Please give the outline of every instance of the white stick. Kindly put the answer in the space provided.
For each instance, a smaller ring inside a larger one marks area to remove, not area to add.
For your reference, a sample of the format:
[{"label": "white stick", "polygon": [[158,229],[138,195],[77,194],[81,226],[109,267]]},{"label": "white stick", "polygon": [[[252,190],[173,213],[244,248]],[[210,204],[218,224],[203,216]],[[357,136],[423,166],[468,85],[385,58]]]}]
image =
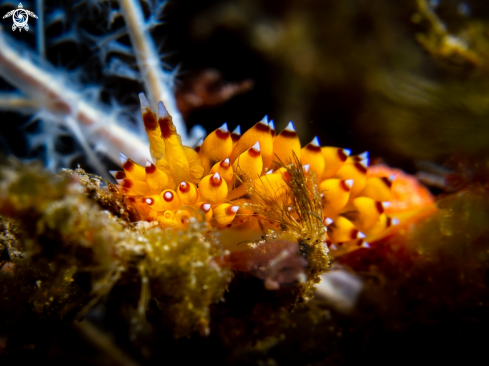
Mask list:
[{"label": "white stick", "polygon": [[152,37],[149,32],[141,7],[139,0],[119,0],[123,16],[125,20],[128,31],[142,78],[144,83],[147,96],[153,109],[155,109],[157,102],[162,101],[172,117],[172,121],[181,137],[184,144],[188,144],[189,138],[185,124],[177,107],[173,92],[169,86],[171,76],[163,71],[159,57]]},{"label": "white stick", "polygon": [[84,100],[82,95],[71,86],[67,79],[60,71],[50,70],[51,66],[41,59],[35,60],[36,56],[23,51],[22,54],[12,46],[11,42],[0,27],[0,75],[26,95],[38,103],[40,107],[53,114],[72,118],[85,132],[93,142],[99,141],[108,155],[114,162],[119,163],[119,153],[122,151],[136,161],[143,164],[146,160],[150,159],[148,144],[140,139],[134,133],[127,130],[115,117],[104,112],[101,107],[95,106]]}]

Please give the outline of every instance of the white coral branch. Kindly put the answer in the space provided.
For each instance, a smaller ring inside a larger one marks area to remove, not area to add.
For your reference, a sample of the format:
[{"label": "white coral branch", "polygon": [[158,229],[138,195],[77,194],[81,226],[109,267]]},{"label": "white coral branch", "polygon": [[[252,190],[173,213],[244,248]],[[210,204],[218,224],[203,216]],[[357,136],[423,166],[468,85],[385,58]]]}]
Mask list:
[{"label": "white coral branch", "polygon": [[171,74],[165,72],[162,68],[155,44],[149,32],[140,4],[138,0],[119,0],[123,16],[125,20],[127,28],[138,65],[145,87],[146,93],[151,105],[156,106],[157,102],[162,101],[168,111],[172,116],[173,122],[184,143],[189,144],[189,139],[185,125],[180,112],[177,107],[173,92],[170,88],[172,78]]},{"label": "white coral branch", "polygon": [[[73,127],[73,123],[82,130],[83,134],[78,133],[78,137],[96,143],[101,140],[107,155],[117,163],[119,152],[122,151],[138,162],[145,162],[149,157],[148,144],[139,138],[135,133],[124,127],[130,124],[126,121],[121,121],[120,117],[106,112],[103,108],[95,103],[85,100],[82,93],[78,91],[68,77],[61,72],[54,69],[44,60],[36,59],[35,55],[29,53],[25,50],[21,52],[14,47],[12,42],[0,28],[0,75],[39,105],[41,109],[68,122],[69,127]],[[86,141],[80,141],[83,146],[88,146]],[[91,162],[98,166],[99,162]]]}]

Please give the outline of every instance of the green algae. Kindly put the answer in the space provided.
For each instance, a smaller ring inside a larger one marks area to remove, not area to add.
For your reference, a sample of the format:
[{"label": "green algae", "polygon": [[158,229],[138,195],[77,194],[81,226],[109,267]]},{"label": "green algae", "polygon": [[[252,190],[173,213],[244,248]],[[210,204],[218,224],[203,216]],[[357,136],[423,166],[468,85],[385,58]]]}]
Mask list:
[{"label": "green algae", "polygon": [[[160,309],[159,316],[177,336],[188,335],[197,330],[205,333],[209,319],[209,305],[220,300],[231,276],[230,270],[220,268],[212,262],[212,258],[220,253],[218,247],[203,238],[204,224],[194,221],[186,232],[166,231],[144,224],[136,225],[126,220],[133,214],[120,194],[100,187],[100,179],[86,175],[80,168],[76,173],[65,172],[69,177],[55,177],[45,172],[37,164],[27,165],[12,162],[0,169],[0,215],[5,216],[3,228],[2,252],[14,249],[20,253],[7,261],[13,266],[13,272],[0,272],[0,287],[3,295],[0,304],[1,323],[14,328],[18,318],[32,312],[42,318],[70,320],[82,318],[100,299],[109,294],[116,283],[120,286],[138,281],[143,284],[136,296],[140,301],[139,316],[144,317],[150,300],[157,302]],[[120,298],[120,303],[132,301],[130,290],[125,298]],[[15,220],[14,228],[11,219]]]}]

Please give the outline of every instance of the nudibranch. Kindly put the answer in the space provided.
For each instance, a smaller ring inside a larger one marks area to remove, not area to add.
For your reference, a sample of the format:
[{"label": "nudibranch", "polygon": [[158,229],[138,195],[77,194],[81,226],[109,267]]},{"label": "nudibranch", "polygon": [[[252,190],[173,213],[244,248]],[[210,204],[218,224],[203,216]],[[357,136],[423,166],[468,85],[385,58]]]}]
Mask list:
[{"label": "nudibranch", "polygon": [[336,147],[321,147],[317,137],[302,147],[292,122],[277,135],[273,123],[262,119],[241,136],[239,126],[231,133],[226,123],[211,133],[194,148],[183,145],[170,116],[162,102],[158,103],[157,114],[151,109],[145,95],[140,93],[143,122],[149,139],[150,151],[153,161],[148,161],[143,167],[121,153],[122,171],[112,172],[118,183],[119,188],[138,211],[143,221],[156,222],[163,228],[186,229],[192,217],[207,221],[209,227],[221,230],[223,239],[228,229],[241,231],[239,242],[256,240],[272,230],[278,232],[288,232],[306,241],[327,244],[333,253],[348,248],[368,247],[369,240],[375,240],[389,232],[390,228],[399,223],[399,219],[385,210],[390,205],[393,176],[372,176],[368,174],[368,153],[352,156],[350,150]]}]

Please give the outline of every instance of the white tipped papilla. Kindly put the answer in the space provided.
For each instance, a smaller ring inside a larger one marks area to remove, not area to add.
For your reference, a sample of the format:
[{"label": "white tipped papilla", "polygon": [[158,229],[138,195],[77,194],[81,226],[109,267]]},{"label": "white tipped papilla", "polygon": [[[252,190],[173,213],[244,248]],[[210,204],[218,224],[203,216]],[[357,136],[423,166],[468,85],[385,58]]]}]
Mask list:
[{"label": "white tipped papilla", "polygon": [[239,124],[232,132],[232,134],[241,135],[241,129]]},{"label": "white tipped papilla", "polygon": [[286,126],[285,130],[291,132],[295,132],[295,129],[292,121],[291,120],[287,126]]},{"label": "white tipped papilla", "polygon": [[144,93],[140,92],[142,93],[139,93],[139,97],[140,101],[141,109],[146,109],[150,108],[150,107],[149,103]]},{"label": "white tipped papilla", "polygon": [[362,239],[366,237],[366,235],[364,233],[360,232],[358,232],[357,237],[358,239]]},{"label": "white tipped papilla", "polygon": [[220,131],[225,133],[229,132],[228,126],[227,123],[225,123],[220,127],[218,128]]},{"label": "white tipped papilla", "polygon": [[353,185],[354,181],[353,179],[347,179],[349,180],[345,180],[345,184],[351,189]]},{"label": "white tipped papilla", "polygon": [[333,221],[331,218],[327,217],[324,221],[326,225],[330,225]]},{"label": "white tipped papilla", "polygon": [[303,171],[306,173],[308,173],[310,168],[310,164],[305,164],[307,165],[303,165]]},{"label": "white tipped papilla", "polygon": [[159,101],[157,105],[158,109],[158,118],[162,118],[168,116],[169,114],[166,108],[163,103],[164,102]]},{"label": "white tipped papilla", "polygon": [[309,143],[312,145],[316,147],[319,147],[320,145],[320,143],[318,138],[317,136]]},{"label": "white tipped papilla", "polygon": [[124,172],[122,171],[121,171],[112,170],[108,172],[116,179],[116,180],[125,178],[126,176]]},{"label": "white tipped papilla", "polygon": [[260,145],[258,141],[252,146],[253,151],[254,150],[256,151],[254,152],[258,152],[262,151],[260,149]]},{"label": "white tipped papilla", "polygon": [[123,165],[127,162],[128,158],[124,153],[120,152],[119,156],[121,164],[122,165]]},{"label": "white tipped papilla", "polygon": [[352,151],[350,150],[352,149],[343,149],[343,152],[346,156],[350,156]]},{"label": "white tipped papilla", "polygon": [[360,160],[364,160],[369,158],[369,153],[370,152],[366,151],[358,155],[359,159],[360,157]]}]

